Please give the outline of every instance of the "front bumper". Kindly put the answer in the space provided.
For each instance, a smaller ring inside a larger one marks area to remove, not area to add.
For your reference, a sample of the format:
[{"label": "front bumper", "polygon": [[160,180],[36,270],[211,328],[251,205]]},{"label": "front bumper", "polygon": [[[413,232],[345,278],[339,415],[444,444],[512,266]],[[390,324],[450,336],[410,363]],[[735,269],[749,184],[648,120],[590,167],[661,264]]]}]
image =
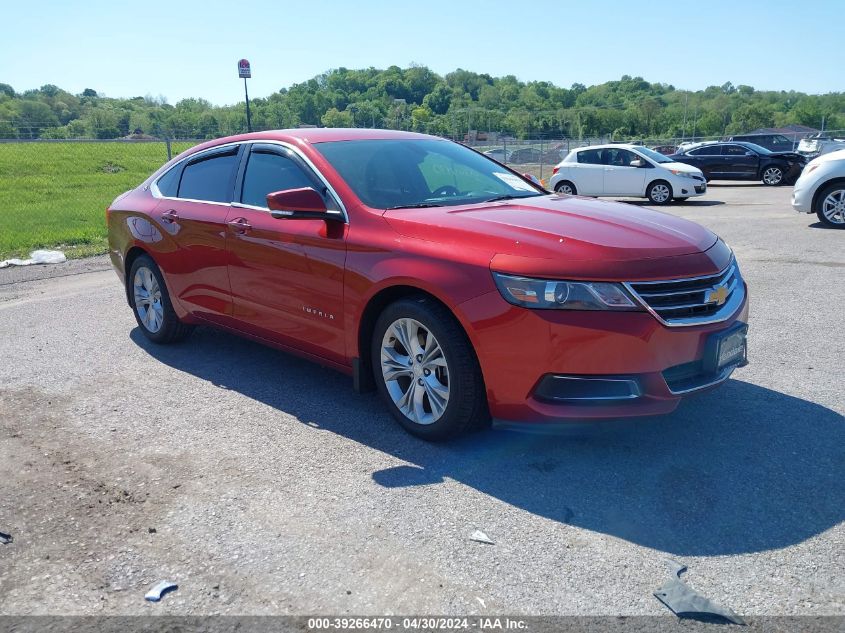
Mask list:
[{"label": "front bumper", "polygon": [[791,200],[791,204],[794,210],[800,213],[813,213],[813,200],[817,187],[818,179],[799,178],[796,182],[793,188]]},{"label": "front bumper", "polygon": [[719,323],[690,327],[666,327],[648,312],[589,312],[523,309],[506,303],[496,291],[461,304],[463,313],[473,325],[472,337],[485,381],[491,414],[497,420],[543,423],[665,414],[674,410],[683,396],[716,386],[727,379],[739,363],[716,375],[696,370],[696,364],[703,360],[709,336],[748,321],[747,297],[730,318]]},{"label": "front bumper", "polygon": [[706,181],[689,178],[685,178],[675,177],[672,183],[674,197],[694,197],[706,194],[707,188]]}]

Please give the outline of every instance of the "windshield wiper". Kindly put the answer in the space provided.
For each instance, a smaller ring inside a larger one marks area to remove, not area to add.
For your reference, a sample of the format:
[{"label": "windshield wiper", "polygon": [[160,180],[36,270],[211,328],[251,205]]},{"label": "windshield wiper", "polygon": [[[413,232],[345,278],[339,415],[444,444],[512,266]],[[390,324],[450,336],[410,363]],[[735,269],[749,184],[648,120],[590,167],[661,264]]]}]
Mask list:
[{"label": "windshield wiper", "polygon": [[536,193],[538,194],[532,194],[521,196],[517,196],[509,194],[504,195],[484,200],[484,202],[491,202],[507,200],[527,198],[540,196],[544,194]]},{"label": "windshield wiper", "polygon": [[441,207],[445,205],[434,203],[424,202],[420,203],[406,205],[402,205],[387,207],[386,210],[403,209],[421,208],[436,207]]}]

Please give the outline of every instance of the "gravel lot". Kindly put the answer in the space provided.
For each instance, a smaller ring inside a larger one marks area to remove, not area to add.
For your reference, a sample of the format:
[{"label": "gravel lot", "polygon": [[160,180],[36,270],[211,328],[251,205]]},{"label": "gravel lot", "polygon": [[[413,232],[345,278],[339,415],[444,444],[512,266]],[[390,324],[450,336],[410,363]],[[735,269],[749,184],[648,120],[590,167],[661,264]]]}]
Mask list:
[{"label": "gravel lot", "polygon": [[[670,417],[595,426],[552,435],[493,430],[444,445],[429,445],[406,435],[390,418],[374,394],[355,395],[347,377],[226,334],[203,328],[179,347],[155,347],[144,341],[104,257],[49,267],[0,270],[0,532],[12,533],[14,542],[0,546],[0,614],[274,614],[353,613],[668,614],[651,592],[669,578],[662,561],[670,556],[688,565],[687,583],[712,599],[744,615],[845,614],[845,400],[842,387],[845,232],[827,229],[789,207],[790,189],[714,183],[706,197],[667,209],[715,229],[734,248],[752,291],[749,364],[721,389],[688,400]],[[177,581],[181,587],[158,604],[144,602],[143,593],[162,578]],[[481,528],[496,544],[482,545],[467,538]]]}]

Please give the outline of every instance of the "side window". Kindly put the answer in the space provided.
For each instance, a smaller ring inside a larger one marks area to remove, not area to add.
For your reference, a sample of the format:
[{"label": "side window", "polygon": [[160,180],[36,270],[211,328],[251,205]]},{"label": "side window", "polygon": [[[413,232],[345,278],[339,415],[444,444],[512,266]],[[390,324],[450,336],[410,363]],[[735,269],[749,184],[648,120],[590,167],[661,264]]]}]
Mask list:
[{"label": "side window", "polygon": [[741,156],[745,155],[748,149],[742,146],[736,145],[728,145],[723,147],[723,155],[732,156]]},{"label": "side window", "polygon": [[202,158],[186,165],[184,169],[178,191],[179,198],[217,202],[229,202],[232,181],[233,171],[237,165],[237,147],[229,152],[214,154],[206,158]]},{"label": "side window", "polygon": [[716,156],[720,155],[721,151],[720,146],[709,145],[703,147],[697,148],[689,152],[689,155],[698,156]]},{"label": "side window", "polygon": [[290,189],[306,187],[315,187],[315,184],[296,162],[285,156],[275,153],[253,151],[250,155],[243,180],[241,203],[263,208],[267,206],[266,197],[269,193]]},{"label": "side window", "polygon": [[578,153],[578,163],[586,164],[601,165],[602,163],[601,155],[599,150],[586,150]]},{"label": "side window", "polygon": [[168,171],[156,181],[156,185],[161,194],[166,197],[176,197],[178,192],[179,178],[181,171],[181,166],[176,166]]},{"label": "side window", "polygon": [[618,148],[612,148],[603,150],[603,163],[609,166],[630,167],[630,162],[637,157],[627,150]]}]

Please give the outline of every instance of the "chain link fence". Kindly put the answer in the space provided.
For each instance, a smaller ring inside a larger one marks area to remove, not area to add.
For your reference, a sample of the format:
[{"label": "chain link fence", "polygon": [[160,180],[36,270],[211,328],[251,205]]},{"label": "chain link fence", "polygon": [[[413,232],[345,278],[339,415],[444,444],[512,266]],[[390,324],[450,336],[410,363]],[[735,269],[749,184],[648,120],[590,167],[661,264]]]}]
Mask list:
[{"label": "chain link fence", "polygon": [[[585,138],[581,139],[559,138],[517,139],[497,135],[481,133],[468,135],[456,140],[487,155],[519,172],[528,173],[546,182],[551,177],[553,168],[573,149],[610,143],[628,143],[648,147],[666,155],[674,153],[685,143],[725,140],[731,137],[719,136],[675,137],[628,139],[614,139],[611,135]],[[805,145],[810,156],[836,149],[845,149],[845,129],[823,132],[821,139],[807,139]],[[786,135],[790,141],[788,150],[796,151],[805,134]]]},{"label": "chain link fence", "polygon": [[105,207],[120,193],[135,187],[166,161],[171,153],[175,155],[201,141],[121,140],[99,141],[0,141],[0,259],[27,255],[32,250],[40,248],[60,248],[69,256],[81,256],[106,251]]}]

